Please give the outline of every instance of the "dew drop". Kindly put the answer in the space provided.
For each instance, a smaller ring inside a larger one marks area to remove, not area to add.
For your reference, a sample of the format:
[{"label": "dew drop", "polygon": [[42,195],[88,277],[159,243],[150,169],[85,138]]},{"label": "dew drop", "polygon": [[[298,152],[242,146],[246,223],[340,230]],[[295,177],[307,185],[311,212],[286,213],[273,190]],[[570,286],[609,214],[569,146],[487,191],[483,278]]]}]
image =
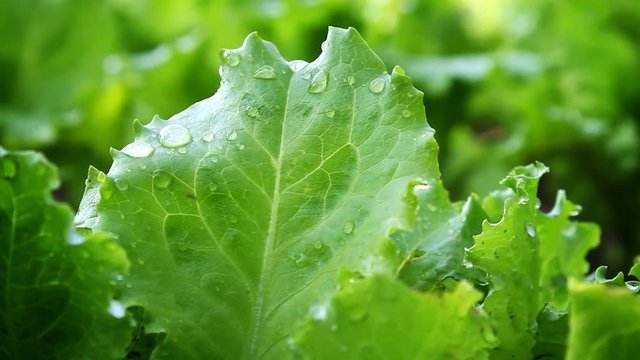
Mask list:
[{"label": "dew drop", "polygon": [[306,256],[302,253],[292,257],[293,261],[294,260],[296,267],[301,268],[306,266],[307,265]]},{"label": "dew drop", "polygon": [[76,229],[71,229],[68,234],[67,238],[67,242],[72,245],[79,245],[85,242],[86,239],[76,231],[74,230]]},{"label": "dew drop", "polygon": [[223,53],[223,59],[225,63],[232,67],[239,65],[240,61],[240,57],[237,53],[228,50]]},{"label": "dew drop", "polygon": [[355,83],[355,79],[354,75],[351,75],[347,76],[346,80],[349,85],[353,85]]},{"label": "dew drop", "polygon": [[345,223],[343,227],[343,232],[346,234],[350,234],[354,231],[355,227],[355,223],[353,221],[349,221]]},{"label": "dew drop", "polygon": [[405,118],[409,118],[412,114],[412,112],[408,110],[406,110],[406,109],[402,111],[402,117]]},{"label": "dew drop", "polygon": [[128,189],[128,182],[122,179],[116,179],[115,182],[116,187],[121,191],[124,191]]},{"label": "dew drop", "polygon": [[153,177],[153,181],[155,185],[156,186],[160,188],[167,188],[170,184],[172,181],[172,177],[166,172],[162,170],[158,170],[154,172]]},{"label": "dew drop", "polygon": [[109,305],[108,312],[114,317],[119,319],[124,317],[126,312],[124,305],[120,302],[116,300],[112,300]]},{"label": "dew drop", "polygon": [[258,108],[252,107],[251,107],[246,110],[246,114],[251,117],[255,118],[259,116],[259,112]]},{"label": "dew drop", "polygon": [[232,130],[228,132],[226,138],[228,141],[232,141],[238,138],[238,134],[236,130]]},{"label": "dew drop", "polygon": [[254,74],[254,78],[261,79],[274,79],[278,76],[272,66],[267,65],[265,65],[256,70]]},{"label": "dew drop", "polygon": [[303,79],[308,80],[311,78],[311,72],[308,72],[302,75],[302,77]]},{"label": "dew drop", "polygon": [[369,89],[372,93],[377,94],[381,93],[384,89],[385,85],[385,81],[381,78],[376,78],[369,83]]},{"label": "dew drop", "polygon": [[238,143],[234,146],[236,146],[236,149],[241,151],[245,149],[245,145],[240,143]]},{"label": "dew drop", "polygon": [[310,310],[312,318],[318,321],[321,321],[326,320],[328,312],[328,306],[325,304],[318,304],[311,306]]},{"label": "dew drop", "polygon": [[290,61],[288,64],[292,71],[297,72],[298,72],[306,67],[309,64],[305,61],[301,60],[292,60],[294,61]]},{"label": "dew drop", "polygon": [[121,152],[130,157],[137,158],[144,158],[152,155],[155,149],[150,145],[144,141],[138,140],[125,146],[121,151]]},{"label": "dew drop", "polygon": [[163,147],[171,149],[180,148],[192,142],[192,136],[189,130],[183,126],[178,124],[170,124],[161,129],[159,133],[159,139],[160,143]]},{"label": "dew drop", "polygon": [[536,236],[536,230],[534,225],[530,223],[528,223],[524,226],[526,227],[526,231],[529,236],[534,237]]},{"label": "dew drop", "polygon": [[317,251],[318,250],[322,249],[324,245],[322,241],[318,241],[314,242],[314,247]]},{"label": "dew drop", "polygon": [[209,190],[213,192],[217,190],[218,186],[216,183],[210,183],[208,187],[209,187]]},{"label": "dew drop", "polygon": [[327,86],[327,76],[325,72],[321,70],[313,77],[313,78],[309,87],[308,90],[309,93],[321,93],[325,91]]},{"label": "dew drop", "polygon": [[229,218],[229,221],[234,224],[238,222],[238,220],[236,216],[231,215]]},{"label": "dew drop", "polygon": [[181,154],[185,154],[187,153],[187,149],[184,147],[180,147],[182,148],[178,148],[177,151],[177,152]]},{"label": "dew drop", "polygon": [[201,139],[206,142],[211,142],[214,138],[214,133],[210,131],[206,131],[202,136]]},{"label": "dew drop", "polygon": [[211,155],[210,160],[213,163],[217,163],[219,161],[218,157],[214,156],[212,156]]},{"label": "dew drop", "polygon": [[333,118],[335,114],[335,110],[331,109],[328,110],[324,112],[326,113],[323,114],[329,118]]}]

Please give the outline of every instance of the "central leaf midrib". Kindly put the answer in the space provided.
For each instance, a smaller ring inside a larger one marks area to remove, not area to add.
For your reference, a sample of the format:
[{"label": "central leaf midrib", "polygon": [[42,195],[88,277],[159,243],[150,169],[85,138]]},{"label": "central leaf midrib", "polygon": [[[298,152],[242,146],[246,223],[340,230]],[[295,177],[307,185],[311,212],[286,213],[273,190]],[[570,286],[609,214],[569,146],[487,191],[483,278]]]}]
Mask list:
[{"label": "central leaf midrib", "polygon": [[278,148],[278,158],[274,164],[275,178],[270,212],[269,225],[267,233],[267,237],[265,241],[260,276],[253,310],[252,327],[252,332],[250,340],[248,356],[249,359],[255,359],[259,346],[259,337],[261,333],[263,325],[263,314],[266,286],[266,282],[270,275],[272,254],[276,237],[276,231],[280,198],[281,165],[283,160],[285,127],[288,111],[288,105],[290,97],[291,83],[294,74],[292,73],[287,85],[285,104],[283,108],[282,125],[280,131],[280,140]]}]

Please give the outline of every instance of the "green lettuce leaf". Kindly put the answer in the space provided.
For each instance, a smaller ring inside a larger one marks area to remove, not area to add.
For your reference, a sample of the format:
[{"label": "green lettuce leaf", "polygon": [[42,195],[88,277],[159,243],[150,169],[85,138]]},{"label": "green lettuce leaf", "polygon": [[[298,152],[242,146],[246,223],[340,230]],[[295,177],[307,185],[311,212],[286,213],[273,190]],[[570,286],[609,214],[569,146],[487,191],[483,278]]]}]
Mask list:
[{"label": "green lettuce leaf", "polygon": [[563,192],[559,192],[555,208],[546,214],[538,210],[537,188],[539,179],[548,169],[539,162],[528,166],[515,168],[501,183],[509,187],[508,191],[499,191],[485,199],[486,210],[490,218],[495,218],[498,203],[504,202],[503,218],[497,223],[484,222],[482,234],[475,236],[475,244],[468,252],[466,260],[486,273],[490,288],[482,307],[494,320],[501,344],[493,353],[494,358],[528,358],[535,341],[538,313],[548,303],[560,312],[566,309],[568,300],[567,279],[583,276],[589,267],[584,258],[589,249],[598,244],[600,231],[596,225],[569,221],[570,217],[576,215],[579,208],[566,200]]},{"label": "green lettuce leaf", "polygon": [[570,285],[571,304],[570,311],[570,332],[568,344],[567,360],[614,359],[626,360],[637,359],[638,355],[637,347],[640,336],[640,298],[623,287],[616,287],[572,281]]},{"label": "green lettuce leaf", "polygon": [[0,147],[0,289],[0,359],[114,359],[122,357],[130,340],[130,329],[122,304],[113,300],[112,284],[127,271],[128,263],[124,252],[105,234],[95,233],[85,238],[71,229],[72,213],[68,207],[54,201],[49,193],[58,186],[57,170],[39,154],[31,152],[7,152]]},{"label": "green lettuce leaf", "polygon": [[136,124],[136,141],[113,153],[114,161],[108,174],[91,171],[85,197],[76,220],[78,226],[112,233],[125,249],[133,265],[122,295],[126,306],[143,306],[148,314],[145,331],[166,334],[152,355],[154,359],[251,358],[281,358],[288,350],[286,343],[312,304],[328,300],[335,289],[338,270],[344,268],[364,274],[395,271],[396,256],[385,233],[391,226],[404,227],[402,196],[409,181],[418,178],[431,184],[438,180],[437,149],[432,129],[426,124],[421,94],[398,67],[390,74],[356,31],[331,28],[321,56],[311,63],[285,61],[273,45],[251,34],[240,49],[222,51],[221,88],[216,94],[166,121],[156,118],[146,126]]},{"label": "green lettuce leaf", "polygon": [[400,282],[387,276],[376,275],[348,285],[329,302],[312,307],[312,318],[308,321],[302,334],[296,339],[295,344],[304,359],[488,359],[488,350],[494,338],[486,317],[473,307],[483,296],[467,282],[460,282],[453,291],[441,294],[433,293],[421,293],[412,291]]},{"label": "green lettuce leaf", "polygon": [[396,242],[402,258],[398,271],[399,278],[412,287],[422,289],[431,289],[443,286],[441,282],[447,278],[469,278],[479,277],[464,265],[465,250],[474,244],[473,235],[481,233],[481,225],[486,216],[476,196],[471,196],[463,203],[451,203],[447,192],[440,181],[432,185],[427,183],[418,183],[411,186],[405,200],[413,211],[407,215],[415,226],[410,230],[399,230],[391,235]]}]

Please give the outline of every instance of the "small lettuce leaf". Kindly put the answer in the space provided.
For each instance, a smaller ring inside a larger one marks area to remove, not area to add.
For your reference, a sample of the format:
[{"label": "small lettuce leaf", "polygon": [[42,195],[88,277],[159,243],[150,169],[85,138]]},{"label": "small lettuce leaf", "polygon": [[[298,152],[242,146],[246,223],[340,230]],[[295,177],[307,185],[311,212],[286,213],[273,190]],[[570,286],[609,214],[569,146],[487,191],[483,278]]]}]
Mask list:
[{"label": "small lettuce leaf", "polygon": [[508,358],[528,358],[534,345],[537,325],[536,318],[546,303],[561,311],[566,309],[568,300],[567,279],[584,275],[588,268],[584,258],[589,249],[598,244],[600,230],[594,225],[569,221],[570,217],[576,215],[579,208],[566,200],[563,192],[559,192],[555,208],[547,214],[538,210],[537,190],[539,178],[549,170],[541,163],[515,168],[502,182],[509,190],[496,192],[483,201],[490,219],[495,217],[498,202],[504,202],[503,216],[498,223],[484,222],[482,234],[475,236],[475,245],[467,252],[467,260],[474,266],[485,272],[490,286],[489,292],[483,304],[483,309],[493,318],[501,344],[491,355],[497,359]]},{"label": "small lettuce leaf", "polygon": [[72,213],[68,207],[54,201],[50,192],[58,186],[57,170],[39,154],[31,152],[7,152],[0,147],[0,285],[2,297],[0,304],[0,359],[110,359],[122,358],[130,341],[129,322],[120,303],[113,300],[112,284],[127,271],[128,261],[122,249],[103,233],[94,233],[85,238],[71,229]]},{"label": "small lettuce leaf", "polygon": [[383,275],[375,275],[369,278],[348,285],[329,302],[314,306],[311,310],[311,317],[301,335],[296,338],[294,345],[305,359],[488,359],[488,350],[494,338],[486,317],[473,307],[483,296],[467,282],[460,282],[452,292],[436,293],[421,293],[411,290],[399,281]]},{"label": "small lettuce leaf", "polygon": [[147,333],[165,333],[153,355],[153,359],[254,358],[282,358],[288,351],[286,341],[314,303],[329,299],[336,288],[338,270],[344,268],[364,274],[395,271],[396,259],[386,235],[390,226],[404,227],[402,198],[408,182],[417,178],[433,184],[438,179],[437,146],[425,117],[421,94],[398,67],[389,76],[384,65],[355,30],[331,28],[321,56],[312,63],[286,61],[272,44],[252,33],[240,49],[222,51],[221,87],[214,96],[196,104],[166,121],[156,118],[147,125],[135,124],[136,140],[119,151],[113,151],[114,163],[107,174],[92,170],[77,222],[78,226],[114,233],[133,263],[127,287],[122,290],[125,305],[145,307]]},{"label": "small lettuce leaf", "polygon": [[640,298],[621,287],[613,287],[602,284],[593,284],[575,281],[570,281],[571,304],[570,309],[570,331],[568,343],[567,360],[616,359],[624,360],[638,359],[638,354],[637,348],[640,337]]},{"label": "small lettuce leaf", "polygon": [[420,182],[410,186],[405,200],[408,204],[411,211],[408,216],[414,225],[411,230],[399,230],[391,235],[396,242],[402,258],[398,271],[398,277],[411,287],[426,290],[442,287],[442,282],[447,278],[472,278],[473,274],[463,265],[466,249],[474,244],[473,235],[481,233],[481,225],[486,216],[476,197],[471,195],[464,203],[451,203],[447,192],[441,182],[431,184]]},{"label": "small lettuce leaf", "polygon": [[540,164],[515,168],[502,182],[512,190],[504,202],[504,216],[498,223],[483,222],[483,232],[475,237],[475,245],[468,251],[468,260],[476,266],[486,271],[491,289],[484,301],[483,308],[495,322],[500,345],[494,352],[492,358],[528,358],[534,343],[532,325],[539,310],[538,300],[540,268],[539,253],[539,243],[533,228],[533,220],[537,205],[537,185],[539,179],[548,169]]}]

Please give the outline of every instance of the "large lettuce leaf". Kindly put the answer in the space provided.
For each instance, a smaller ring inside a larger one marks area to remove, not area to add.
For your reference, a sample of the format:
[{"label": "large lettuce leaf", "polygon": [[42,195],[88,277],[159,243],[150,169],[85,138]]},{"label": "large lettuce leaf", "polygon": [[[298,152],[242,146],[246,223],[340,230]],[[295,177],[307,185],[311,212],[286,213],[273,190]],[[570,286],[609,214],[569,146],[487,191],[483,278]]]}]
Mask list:
[{"label": "large lettuce leaf", "polygon": [[391,226],[404,227],[402,198],[408,182],[417,178],[432,184],[439,178],[436,143],[425,119],[421,93],[412,87],[410,80],[399,67],[389,75],[383,64],[355,31],[331,28],[320,58],[309,64],[300,61],[286,62],[273,46],[252,33],[240,49],[222,51],[221,88],[216,94],[166,121],[156,118],[146,126],[136,124],[137,139],[114,154],[114,162],[107,175],[92,169],[83,203],[77,218],[77,226],[111,232],[125,249],[132,263],[131,274],[123,291],[123,302],[128,306],[143,306],[146,310],[146,332],[166,334],[153,354],[155,359],[249,358],[281,358],[287,351],[286,342],[314,303],[328,300],[336,287],[338,269],[345,268],[359,273],[394,272],[396,257],[386,233]]},{"label": "large lettuce leaf", "polygon": [[112,284],[127,271],[128,264],[125,254],[110,238],[100,233],[94,233],[85,238],[71,229],[72,213],[68,207],[53,200],[50,193],[58,184],[56,169],[38,154],[31,152],[7,152],[0,147],[0,359],[115,359],[121,357],[130,341],[129,324],[121,304],[113,299]]}]

